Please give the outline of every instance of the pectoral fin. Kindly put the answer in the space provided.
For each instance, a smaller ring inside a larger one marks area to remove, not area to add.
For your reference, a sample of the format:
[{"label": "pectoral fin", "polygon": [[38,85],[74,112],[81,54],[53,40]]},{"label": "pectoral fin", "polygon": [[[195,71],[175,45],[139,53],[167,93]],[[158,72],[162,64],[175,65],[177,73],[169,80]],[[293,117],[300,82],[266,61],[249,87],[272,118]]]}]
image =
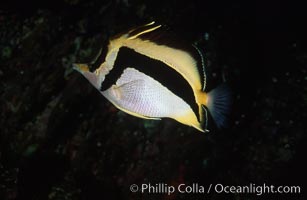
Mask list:
[{"label": "pectoral fin", "polygon": [[146,113],[148,112],[147,109],[148,106],[145,104],[150,104],[150,102],[143,101],[146,100],[141,96],[145,94],[146,89],[144,80],[138,79],[123,84],[118,86],[114,85],[109,89],[101,93],[109,100],[119,109],[131,115],[146,119],[153,119],[160,120],[160,118],[147,116]]}]

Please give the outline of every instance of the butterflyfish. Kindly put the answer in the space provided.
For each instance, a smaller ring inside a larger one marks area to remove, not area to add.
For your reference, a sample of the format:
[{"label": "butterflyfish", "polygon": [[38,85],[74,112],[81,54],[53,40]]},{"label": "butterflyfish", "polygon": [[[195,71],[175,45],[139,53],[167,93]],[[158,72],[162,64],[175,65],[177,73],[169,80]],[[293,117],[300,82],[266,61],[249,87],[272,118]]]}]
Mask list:
[{"label": "butterflyfish", "polygon": [[163,30],[163,26],[154,22],[134,28],[126,32],[117,35],[109,39],[104,51],[99,58],[101,62],[95,70],[90,70],[90,64],[74,64],[74,68],[78,71],[106,98],[117,108],[127,113],[140,118],[151,119],[171,118],[183,124],[193,127],[202,132],[207,132],[208,118],[208,110],[211,115],[217,127],[223,127],[225,123],[227,113],[229,106],[229,91],[223,87],[218,87],[206,93],[206,77],[204,56],[201,50],[196,46],[191,44],[187,44],[182,41],[177,41],[169,34]]}]

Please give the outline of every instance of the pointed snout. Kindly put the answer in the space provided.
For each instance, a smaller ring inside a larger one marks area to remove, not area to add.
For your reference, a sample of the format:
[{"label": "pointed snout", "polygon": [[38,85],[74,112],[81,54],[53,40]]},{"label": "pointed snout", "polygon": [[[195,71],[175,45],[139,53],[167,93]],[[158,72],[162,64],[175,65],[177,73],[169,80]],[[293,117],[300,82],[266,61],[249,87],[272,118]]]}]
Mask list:
[{"label": "pointed snout", "polygon": [[89,72],[89,68],[87,64],[74,63],[73,65],[73,69],[83,74],[85,72]]}]

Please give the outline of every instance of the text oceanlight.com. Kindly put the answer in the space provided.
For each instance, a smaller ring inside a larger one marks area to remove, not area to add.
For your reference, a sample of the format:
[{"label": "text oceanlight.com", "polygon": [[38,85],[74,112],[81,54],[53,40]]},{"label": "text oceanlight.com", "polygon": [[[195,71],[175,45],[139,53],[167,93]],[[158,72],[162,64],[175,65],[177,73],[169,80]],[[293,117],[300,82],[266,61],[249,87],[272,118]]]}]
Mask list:
[{"label": "text oceanlight.com", "polygon": [[258,184],[251,183],[247,185],[236,185],[238,186],[231,185],[215,184],[211,184],[207,186],[201,185],[197,183],[187,184],[180,184],[176,186],[160,183],[154,184],[148,183],[144,184],[139,185],[133,184],[129,187],[131,192],[137,192],[151,194],[166,194],[170,195],[176,192],[180,193],[203,194],[208,194],[212,192],[216,193],[243,194],[254,194],[258,195],[269,194],[301,194],[301,186],[277,186],[266,184],[256,185]]}]

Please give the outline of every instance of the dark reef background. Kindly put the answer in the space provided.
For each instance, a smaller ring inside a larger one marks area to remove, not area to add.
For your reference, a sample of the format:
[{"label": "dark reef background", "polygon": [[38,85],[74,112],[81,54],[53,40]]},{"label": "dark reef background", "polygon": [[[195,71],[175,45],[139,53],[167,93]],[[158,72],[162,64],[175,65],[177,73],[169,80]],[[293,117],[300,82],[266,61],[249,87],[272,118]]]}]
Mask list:
[{"label": "dark reef background", "polygon": [[[248,200],[259,199],[306,199],[307,91],[307,16],[304,4],[288,4],[277,1],[260,2],[186,1],[97,0],[93,1],[80,0],[34,1],[13,1],[0,2],[0,190],[0,200],[25,199],[79,200],[112,199],[168,199]],[[196,42],[205,53],[209,79],[209,89],[226,80],[232,86],[235,96],[229,127],[224,130],[215,130],[213,126],[211,133],[205,134],[171,120],[153,121],[135,118],[117,110],[78,73],[72,70],[72,62],[91,62],[109,36],[152,20],[168,25],[172,31],[191,42]],[[274,194],[258,196],[254,194],[220,194],[212,192],[208,194],[143,194],[129,192],[130,184],[161,183],[175,186],[181,183],[198,183],[206,187],[210,184],[238,185],[261,184],[276,185],[301,185],[302,194]]]}]

